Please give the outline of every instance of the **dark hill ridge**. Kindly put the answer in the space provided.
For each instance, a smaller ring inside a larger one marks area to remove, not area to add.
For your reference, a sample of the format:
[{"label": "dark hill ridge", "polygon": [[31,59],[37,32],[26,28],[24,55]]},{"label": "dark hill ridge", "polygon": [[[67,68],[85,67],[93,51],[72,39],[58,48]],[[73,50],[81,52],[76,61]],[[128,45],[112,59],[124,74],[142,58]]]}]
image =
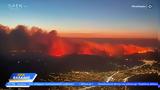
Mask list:
[{"label": "dark hill ridge", "polygon": [[117,69],[117,67],[126,65],[127,67],[131,67],[135,65],[142,64],[142,62],[138,60],[146,59],[147,60],[153,60],[157,58],[156,55],[158,53],[150,52],[149,53],[143,54],[136,54],[125,56],[113,57],[105,56],[87,55],[79,55],[73,54],[75,55],[70,55],[62,57],[52,57],[45,54],[39,53],[27,53],[13,54],[1,55],[2,59],[0,60],[4,63],[1,63],[0,65],[9,71],[11,71],[15,72],[15,71],[19,72],[23,71],[24,72],[42,72],[40,73],[47,72],[67,72],[73,70],[87,71],[90,70],[100,71],[113,70]]},{"label": "dark hill ridge", "polygon": [[[117,69],[117,65],[120,66],[127,65],[125,66],[131,67],[138,64],[142,64],[143,63],[137,60],[141,59],[146,57],[143,56],[143,57],[140,55],[127,56],[115,57],[102,56],[90,55],[70,55],[59,58],[55,57],[53,57],[40,53],[24,53],[22,54],[18,54],[13,56],[12,54],[4,56],[3,62],[4,63],[0,65],[4,67],[7,69],[7,70],[15,72],[15,71],[20,72],[41,72],[39,73],[48,72],[67,72],[73,70],[87,71],[90,70],[101,71],[112,70]],[[127,61],[126,58],[129,58]]]}]

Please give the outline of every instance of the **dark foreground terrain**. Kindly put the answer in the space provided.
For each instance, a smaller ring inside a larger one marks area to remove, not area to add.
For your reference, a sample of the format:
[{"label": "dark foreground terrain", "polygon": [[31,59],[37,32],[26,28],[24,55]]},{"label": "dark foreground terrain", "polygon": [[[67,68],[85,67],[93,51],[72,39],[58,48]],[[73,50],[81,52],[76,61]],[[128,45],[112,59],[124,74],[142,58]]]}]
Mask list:
[{"label": "dark foreground terrain", "polygon": [[[1,53],[0,55],[1,59],[0,68],[1,73],[0,77],[1,87],[5,89],[4,85],[8,80],[11,74],[15,72],[34,72],[38,74],[38,76],[35,81],[53,81],[51,82],[58,81],[109,81],[119,81],[123,82],[132,81],[152,81],[156,82],[160,81],[160,65],[159,61],[158,52],[154,51],[156,52],[150,52],[142,54],[135,54],[126,56],[112,57],[106,56],[84,55],[70,55],[62,57],[52,57],[42,53],[28,52],[13,52]],[[75,90],[79,89],[86,90],[98,90],[103,88],[105,90],[110,90],[108,89],[117,90],[134,90],[143,89],[147,87],[137,87],[139,88],[133,87],[32,87],[28,89],[30,89],[45,90],[43,89],[52,90],[56,90],[54,89],[61,90]],[[151,90],[156,88],[158,87],[151,87],[146,89],[151,89]]]}]

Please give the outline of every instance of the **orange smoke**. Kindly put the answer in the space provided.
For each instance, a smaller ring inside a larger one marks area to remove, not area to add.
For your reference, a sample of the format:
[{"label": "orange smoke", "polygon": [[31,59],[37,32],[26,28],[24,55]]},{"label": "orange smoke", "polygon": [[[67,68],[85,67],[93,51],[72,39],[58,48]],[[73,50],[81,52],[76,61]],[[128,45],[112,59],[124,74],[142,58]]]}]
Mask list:
[{"label": "orange smoke", "polygon": [[[75,54],[94,55],[104,55],[111,56],[128,55],[138,53],[145,53],[151,51],[153,51],[152,48],[139,46],[138,45],[128,44],[115,44],[103,43],[99,43],[88,41],[83,41],[85,40],[84,38],[80,40],[80,39],[67,38],[63,38],[59,37],[56,30],[52,30],[49,32],[37,27],[33,27],[30,29],[23,25],[19,25],[13,29],[6,26],[0,25],[0,42],[3,43],[4,43],[4,45],[0,45],[0,50],[5,51],[9,50],[10,51],[24,51],[22,50],[28,51],[42,53],[48,54],[49,52],[49,55],[59,57],[67,55]],[[89,35],[85,35],[86,37]],[[94,33],[92,36],[94,35],[95,37]]]},{"label": "orange smoke", "polygon": [[124,50],[124,55],[127,55],[137,53],[145,53],[151,51],[152,51],[152,49],[147,47],[142,47],[135,45],[129,44],[131,45],[121,45]]},{"label": "orange smoke", "polygon": [[146,47],[142,47],[137,45],[129,44],[109,44],[107,43],[103,44],[92,42],[82,41],[84,42],[80,42],[76,43],[78,42],[76,41],[72,43],[66,42],[65,40],[61,39],[57,39],[56,41],[55,39],[50,50],[49,54],[53,56],[63,56],[72,54],[76,54],[91,55],[105,55],[112,56],[125,55],[129,55],[137,53],[145,53],[153,50],[151,49],[153,48]]},{"label": "orange smoke", "polygon": [[60,39],[56,39],[52,44],[52,46],[50,51],[50,55],[55,56],[61,56],[66,55],[68,50],[67,49],[68,45],[67,47],[67,44]]}]

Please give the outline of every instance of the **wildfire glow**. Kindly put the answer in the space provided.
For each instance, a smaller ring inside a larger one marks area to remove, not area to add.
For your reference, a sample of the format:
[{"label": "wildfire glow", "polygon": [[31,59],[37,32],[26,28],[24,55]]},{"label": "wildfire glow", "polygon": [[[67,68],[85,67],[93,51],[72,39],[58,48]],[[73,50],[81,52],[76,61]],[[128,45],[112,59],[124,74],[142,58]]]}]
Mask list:
[{"label": "wildfire glow", "polygon": [[106,55],[111,56],[124,55],[128,55],[138,53],[145,53],[153,50],[151,49],[153,48],[146,47],[142,47],[137,45],[129,44],[110,44],[106,43],[101,44],[93,42],[87,42],[87,41],[76,43],[78,42],[72,43],[67,42],[64,40],[60,39],[55,41],[54,42],[50,50],[49,54],[53,56],[59,56],[59,57],[61,56],[73,54],[77,54],[90,55]]},{"label": "wildfire glow", "polygon": [[[2,42],[6,41],[8,42],[4,44],[10,44],[8,45],[2,45],[3,51],[5,47],[7,51],[8,50],[12,52],[25,52],[30,51],[46,53],[50,55],[55,57],[59,57],[67,55],[75,54],[92,55],[101,55],[111,56],[128,55],[138,53],[145,53],[151,51],[153,51],[153,49],[149,47],[144,47],[132,44],[120,44],[102,43],[97,43],[96,41],[92,41],[92,42],[85,38],[81,38],[79,39],[63,37],[63,38],[58,35],[56,30],[52,30],[49,32],[47,32],[41,28],[35,27],[30,28],[30,29],[23,25],[18,25],[14,28],[13,29],[6,26],[0,25],[0,34]],[[89,35],[87,34],[84,35],[88,38]],[[94,36],[94,34],[91,34],[91,36]],[[77,34],[72,34],[75,35]],[[96,33],[95,36],[96,38]]]},{"label": "wildfire glow", "polygon": [[51,49],[50,55],[55,56],[59,56],[57,57],[61,56],[66,55],[68,51],[68,47],[67,44],[60,39],[56,39],[53,43]]}]

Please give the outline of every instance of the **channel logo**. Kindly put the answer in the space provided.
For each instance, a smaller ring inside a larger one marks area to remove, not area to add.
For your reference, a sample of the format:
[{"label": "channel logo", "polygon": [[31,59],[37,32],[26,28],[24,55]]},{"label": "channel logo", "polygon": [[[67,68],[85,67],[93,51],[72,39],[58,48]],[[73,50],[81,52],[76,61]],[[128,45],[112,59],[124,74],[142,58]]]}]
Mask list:
[{"label": "channel logo", "polygon": [[13,73],[10,78],[9,81],[10,82],[33,82],[35,79],[37,75],[36,73]]},{"label": "channel logo", "polygon": [[10,81],[6,83],[6,87],[29,87],[31,86],[27,83],[30,83],[34,81],[37,76],[37,74],[35,73],[14,73],[10,76],[9,80]]}]

